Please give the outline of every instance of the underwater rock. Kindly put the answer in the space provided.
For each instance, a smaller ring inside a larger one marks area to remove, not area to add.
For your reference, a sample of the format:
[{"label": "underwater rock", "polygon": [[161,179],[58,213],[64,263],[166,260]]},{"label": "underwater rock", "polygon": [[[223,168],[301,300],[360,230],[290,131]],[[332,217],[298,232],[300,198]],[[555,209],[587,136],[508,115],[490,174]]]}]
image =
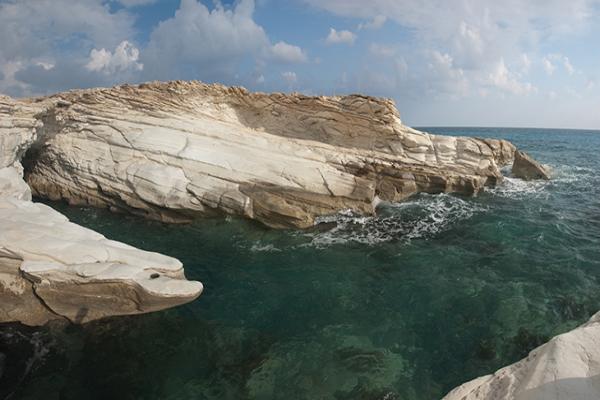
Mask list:
[{"label": "underwater rock", "polygon": [[173,81],[119,86],[107,89],[76,90],[47,97],[22,101],[43,109],[35,115],[40,124],[37,141],[26,156],[26,178],[35,195],[54,200],[65,199],[71,203],[97,206],[126,211],[167,222],[187,222],[195,217],[222,214],[240,215],[277,228],[305,228],[313,225],[317,217],[347,210],[366,215],[373,214],[378,200],[397,202],[419,192],[476,194],[486,185],[494,185],[502,179],[499,167],[512,161],[514,146],[507,141],[434,135],[403,126],[393,100],[357,95],[338,97],[311,97],[298,94],[251,93],[242,88],[193,82]]},{"label": "underwater rock", "polygon": [[514,161],[512,169],[512,173],[515,177],[527,180],[541,179],[548,180],[550,179],[550,173],[547,168],[536,161],[524,152],[516,150],[514,158]]},{"label": "underwater rock", "polygon": [[457,387],[442,399],[445,400],[478,400],[489,399],[506,400],[595,399],[600,398],[600,312],[592,317],[587,323],[567,333],[555,337],[548,342],[530,352],[528,356],[521,361],[499,370],[493,374],[481,377]]}]

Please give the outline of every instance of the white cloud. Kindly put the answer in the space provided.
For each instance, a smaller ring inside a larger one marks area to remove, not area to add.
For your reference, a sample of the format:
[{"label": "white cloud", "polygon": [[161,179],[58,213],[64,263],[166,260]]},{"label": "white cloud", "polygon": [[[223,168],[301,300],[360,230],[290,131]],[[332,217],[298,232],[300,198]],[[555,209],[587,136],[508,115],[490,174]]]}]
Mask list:
[{"label": "white cloud", "polygon": [[[141,54],[140,60],[144,65],[143,76],[147,79],[191,79],[216,80],[226,83],[238,83],[242,65],[254,62],[257,67],[257,73],[261,74],[270,61],[289,64],[309,62],[305,51],[299,47],[282,41],[272,44],[263,28],[254,21],[255,2],[251,0],[238,0],[232,8],[228,8],[216,1],[214,8],[210,9],[199,0],[182,0],[179,8],[173,17],[161,22],[150,35],[150,41]],[[256,80],[249,76],[249,84],[257,84]]]},{"label": "white cloud", "polygon": [[557,53],[547,55],[542,61],[545,70],[548,75],[552,75],[556,69],[556,65],[553,62],[560,64],[563,66],[568,75],[572,75],[576,72],[575,68],[568,57]]},{"label": "white cloud", "polygon": [[368,22],[359,24],[358,28],[359,30],[366,29],[370,29],[374,30],[382,28],[386,21],[387,21],[387,17],[383,15],[378,15],[374,17],[373,18],[373,19]]},{"label": "white cloud", "polygon": [[549,58],[545,57],[544,59],[543,57],[542,64],[544,69],[547,75],[549,76],[553,75],[554,72],[556,68]]},{"label": "white cloud", "polygon": [[152,33],[147,48],[141,56],[148,77],[162,79],[199,77],[203,79],[210,78],[211,74],[222,79],[235,75],[235,68],[245,57],[256,58],[263,53],[268,55],[271,45],[265,32],[253,19],[254,0],[241,0],[231,9],[226,9],[218,2],[212,11],[199,1],[193,0],[182,0],[179,8],[173,17],[161,22]]},{"label": "white cloud", "polygon": [[152,4],[157,2],[159,0],[118,0],[119,3],[126,7],[135,7],[147,5]]},{"label": "white cloud", "polygon": [[304,51],[299,47],[280,41],[271,47],[271,50],[273,58],[276,61],[287,63],[303,63],[308,61],[308,58]]},{"label": "white cloud", "polygon": [[529,71],[531,67],[532,63],[532,61],[529,56],[525,53],[524,52],[521,56],[520,60],[521,68],[521,72],[526,75]]},{"label": "white cloud", "polygon": [[504,91],[517,95],[526,94],[535,91],[535,87],[530,83],[524,83],[519,81],[515,75],[507,67],[503,58],[496,65],[496,66],[489,75],[489,83],[493,86]]},{"label": "white cloud", "polygon": [[345,44],[352,45],[356,41],[357,35],[347,30],[338,31],[334,28],[330,28],[330,32],[325,41],[328,44]]},{"label": "white cloud", "polygon": [[397,52],[397,51],[394,47],[387,45],[375,43],[371,43],[369,47],[369,52],[375,56],[385,58],[393,57]]},{"label": "white cloud", "polygon": [[524,53],[535,51],[540,42],[566,35],[585,32],[592,18],[597,0],[574,0],[567,2],[563,0],[533,1],[511,0],[501,1],[489,0],[467,1],[427,0],[370,0],[367,8],[362,0],[303,0],[315,7],[326,10],[338,16],[358,18],[373,18],[383,15],[390,21],[408,29],[414,39],[414,45],[428,51],[435,50],[452,55],[454,64],[466,70],[488,70],[494,66],[495,61],[502,57],[506,60],[516,60]]},{"label": "white cloud", "polygon": [[[17,96],[47,93],[50,90],[57,90],[80,86],[86,86],[99,83],[92,77],[87,75],[84,67],[91,48],[114,48],[127,37],[132,37],[135,33],[134,25],[135,19],[126,10],[112,11],[104,0],[85,0],[81,1],[61,0],[8,0],[0,2],[0,68],[4,76],[0,82],[0,91]],[[81,69],[81,74],[76,73],[77,68]],[[37,77],[32,71],[38,71]],[[45,77],[52,80],[45,81]]]},{"label": "white cloud", "polygon": [[89,62],[85,66],[88,70],[110,74],[132,70],[142,71],[144,64],[138,63],[139,55],[139,50],[128,41],[122,41],[115,49],[112,53],[110,51],[103,48],[99,50],[95,49],[91,49]]},{"label": "white cloud", "polygon": [[565,69],[569,75],[573,75],[575,71],[575,69],[571,63],[568,57],[564,57],[563,60],[563,64]]}]

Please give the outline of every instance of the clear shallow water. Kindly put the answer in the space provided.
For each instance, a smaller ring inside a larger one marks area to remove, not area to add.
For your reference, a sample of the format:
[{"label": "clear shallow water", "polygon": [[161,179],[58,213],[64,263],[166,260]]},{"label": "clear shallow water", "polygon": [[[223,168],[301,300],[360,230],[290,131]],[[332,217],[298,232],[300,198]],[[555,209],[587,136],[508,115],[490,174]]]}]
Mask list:
[{"label": "clear shallow water", "polygon": [[436,133],[506,138],[554,169],[554,181],[529,183],[514,179],[475,198],[440,195],[421,195],[401,204],[385,206],[377,218],[363,218],[345,214],[325,219],[321,225],[308,232],[274,231],[237,219],[204,220],[188,226],[171,226],[93,209],[69,207],[60,203],[50,203],[78,223],[135,246],[175,256],[183,261],[189,278],[203,281],[206,292],[196,302],[176,309],[138,317],[117,318],[80,327],[32,329],[0,327],[0,352],[6,354],[4,375],[0,379],[0,398],[12,392],[12,399],[437,399],[456,385],[518,360],[551,336],[573,328],[600,309],[600,163],[600,132],[523,129],[429,128]]}]

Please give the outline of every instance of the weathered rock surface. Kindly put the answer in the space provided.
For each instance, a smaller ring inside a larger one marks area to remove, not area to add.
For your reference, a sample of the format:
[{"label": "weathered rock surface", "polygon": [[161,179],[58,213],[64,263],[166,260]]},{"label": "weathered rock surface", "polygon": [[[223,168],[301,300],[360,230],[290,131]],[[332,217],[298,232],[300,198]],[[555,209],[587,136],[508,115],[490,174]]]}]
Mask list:
[{"label": "weathered rock surface", "polygon": [[158,310],[188,302],[199,296],[202,290],[202,283],[185,280],[181,263],[173,258],[136,249],[125,244],[108,240],[99,234],[69,222],[67,218],[47,206],[31,203],[31,191],[22,178],[23,170],[19,160],[35,141],[42,124],[31,116],[40,111],[36,106],[20,105],[4,97],[0,97],[0,322],[20,322],[30,325],[40,325],[54,319],[67,319],[78,324],[109,316],[143,313]]},{"label": "weathered rock surface", "polygon": [[546,180],[550,180],[550,173],[548,169],[523,152],[516,150],[514,157],[514,161],[512,169],[512,173],[515,177],[526,180],[542,179]]},{"label": "weathered rock surface", "polygon": [[597,313],[585,324],[567,333],[557,336],[545,344],[535,349],[524,359],[514,364],[499,370],[492,375],[484,376],[464,384],[450,392],[443,400],[565,400],[581,400],[600,399],[600,313]]},{"label": "weathered rock surface", "polygon": [[492,185],[503,179],[498,165],[511,162],[515,147],[507,141],[430,135],[404,126],[392,101],[356,95],[343,97],[309,97],[301,95],[249,93],[245,89],[180,81],[67,92],[46,98],[29,100],[29,107],[44,109],[36,115],[42,126],[38,130],[40,138],[28,155],[27,180],[35,195],[127,211],[170,222],[186,222],[198,215],[233,214],[257,220],[273,227],[309,227],[316,217],[349,208],[363,214],[374,214],[376,199],[398,201],[418,192],[453,192],[476,195],[485,185]]},{"label": "weathered rock surface", "polygon": [[[203,291],[200,283],[185,280],[182,265],[178,260],[155,253],[146,252],[118,242],[107,240],[104,236],[70,222],[63,215],[44,205],[13,199],[0,199],[0,264],[9,273],[18,264],[19,274],[12,272],[13,285],[4,285],[3,289],[16,295],[31,287],[34,294],[46,308],[40,315],[20,307],[12,310],[7,314],[18,316],[17,320],[35,325],[49,317],[48,312],[67,318],[73,322],[82,323],[108,316],[144,313],[178,305],[195,299]],[[0,309],[5,309],[5,302]]]}]

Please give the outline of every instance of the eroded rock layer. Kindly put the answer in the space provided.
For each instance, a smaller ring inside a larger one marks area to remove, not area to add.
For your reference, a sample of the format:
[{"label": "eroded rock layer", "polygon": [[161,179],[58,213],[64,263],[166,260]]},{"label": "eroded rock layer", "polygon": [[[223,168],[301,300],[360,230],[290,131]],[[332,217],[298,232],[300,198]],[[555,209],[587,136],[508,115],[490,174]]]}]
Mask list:
[{"label": "eroded rock layer", "polygon": [[310,97],[299,95],[249,93],[245,89],[180,81],[67,92],[47,98],[30,100],[28,106],[43,109],[38,114],[40,140],[28,154],[27,179],[35,194],[52,199],[66,199],[72,203],[93,205],[128,211],[169,222],[185,222],[198,215],[233,214],[257,220],[273,227],[309,227],[317,217],[347,208],[363,214],[372,214],[377,200],[398,201],[418,192],[451,192],[475,194],[486,185],[496,183],[502,178],[499,166],[512,161],[514,146],[506,141],[430,135],[404,126],[392,101],[356,95],[343,97]]}]

